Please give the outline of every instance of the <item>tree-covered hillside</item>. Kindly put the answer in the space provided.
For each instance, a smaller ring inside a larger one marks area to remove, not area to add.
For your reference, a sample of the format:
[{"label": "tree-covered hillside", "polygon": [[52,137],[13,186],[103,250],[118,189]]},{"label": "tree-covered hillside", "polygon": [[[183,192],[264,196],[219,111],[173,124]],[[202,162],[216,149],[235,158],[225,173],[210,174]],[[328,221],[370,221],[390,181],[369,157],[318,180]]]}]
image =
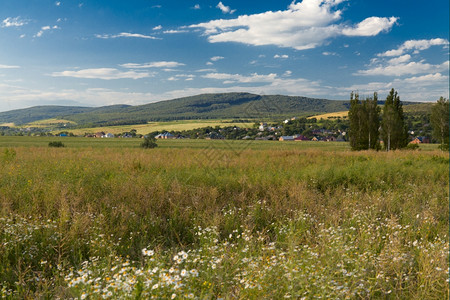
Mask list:
[{"label": "tree-covered hillside", "polygon": [[191,119],[254,119],[258,120],[287,118],[293,116],[302,117],[324,113],[346,111],[349,107],[349,101],[319,99],[296,96],[270,95],[260,95],[245,93],[224,93],[220,94],[206,94],[163,101],[137,106],[117,105],[94,108],[84,107],[42,106],[0,113],[0,123],[7,123],[24,124],[35,121],[51,118],[60,118],[75,122],[80,126],[117,125],[142,123],[150,121],[161,121]]}]

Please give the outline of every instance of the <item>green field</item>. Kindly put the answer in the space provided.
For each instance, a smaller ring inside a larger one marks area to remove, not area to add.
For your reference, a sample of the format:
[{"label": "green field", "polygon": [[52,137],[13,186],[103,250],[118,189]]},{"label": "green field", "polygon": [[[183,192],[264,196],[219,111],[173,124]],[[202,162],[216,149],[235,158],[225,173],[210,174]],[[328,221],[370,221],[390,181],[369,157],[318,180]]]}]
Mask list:
[{"label": "green field", "polygon": [[[448,299],[449,154],[436,149],[438,145],[421,145],[420,151],[351,152],[347,143],[207,140],[164,140],[154,149],[141,149],[139,139],[104,139],[40,137],[0,137],[0,292],[2,298],[21,299],[52,298],[109,299],[220,299]],[[63,141],[65,148],[49,148],[50,141]]]},{"label": "green field", "polygon": [[[244,128],[252,127],[254,123],[242,122],[234,122],[231,120],[181,120],[179,121],[150,122],[143,124],[112,126],[90,128],[74,129],[66,130],[76,135],[82,135],[85,133],[92,133],[101,132],[117,134],[130,131],[134,129],[138,134],[142,134],[144,135],[156,131],[177,131],[190,130],[209,126],[213,127],[218,126],[238,126]],[[57,133],[62,130],[57,130],[53,133]]]}]

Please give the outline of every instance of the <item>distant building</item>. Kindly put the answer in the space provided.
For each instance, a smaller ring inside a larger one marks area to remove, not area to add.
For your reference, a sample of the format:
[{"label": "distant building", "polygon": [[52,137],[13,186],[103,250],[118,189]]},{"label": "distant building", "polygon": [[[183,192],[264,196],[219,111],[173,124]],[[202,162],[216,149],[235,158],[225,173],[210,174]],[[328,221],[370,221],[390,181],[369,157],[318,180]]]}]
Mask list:
[{"label": "distant building", "polygon": [[294,137],[292,136],[281,136],[279,139],[279,141],[294,141]]},{"label": "distant building", "polygon": [[159,134],[156,136],[154,137],[157,139],[172,139],[177,138],[174,135],[168,132],[164,132],[166,133]]},{"label": "distant building", "polygon": [[306,137],[302,135],[300,135],[296,137],[293,139],[296,141],[308,141],[310,140]]},{"label": "distant building", "polygon": [[418,138],[417,137],[413,139],[410,143],[411,144],[419,144],[423,142]]}]

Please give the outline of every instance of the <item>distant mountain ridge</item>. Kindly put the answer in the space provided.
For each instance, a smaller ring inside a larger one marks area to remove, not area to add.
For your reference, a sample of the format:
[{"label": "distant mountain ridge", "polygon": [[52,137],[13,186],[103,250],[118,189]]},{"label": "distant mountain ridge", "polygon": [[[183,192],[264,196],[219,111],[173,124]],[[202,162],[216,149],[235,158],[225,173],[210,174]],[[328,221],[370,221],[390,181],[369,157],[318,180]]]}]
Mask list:
[{"label": "distant mountain ridge", "polygon": [[247,93],[219,93],[217,94],[205,94],[168,100],[136,106],[124,105],[116,105],[100,107],[38,106],[25,109],[14,110],[0,113],[0,123],[7,123],[24,124],[45,119],[58,118],[69,120],[81,125],[129,124],[153,121],[161,121],[191,119],[271,119],[298,116],[306,116],[323,113],[328,113],[348,110],[350,101],[321,99],[296,96],[270,95],[259,95]]}]

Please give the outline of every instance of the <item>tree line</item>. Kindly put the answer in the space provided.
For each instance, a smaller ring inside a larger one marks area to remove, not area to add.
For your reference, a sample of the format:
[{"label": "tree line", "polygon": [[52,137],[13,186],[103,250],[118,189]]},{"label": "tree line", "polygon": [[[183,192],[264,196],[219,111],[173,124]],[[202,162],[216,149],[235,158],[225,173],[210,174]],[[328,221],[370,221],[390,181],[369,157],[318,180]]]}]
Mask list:
[{"label": "tree line", "polygon": [[[404,116],[402,103],[398,93],[392,88],[386,99],[382,112],[378,104],[378,96],[376,92],[370,97],[368,97],[364,100],[360,100],[358,93],[351,93],[350,98],[349,121],[349,135],[350,145],[353,150],[365,150],[372,149],[379,150],[383,148],[388,151],[407,147],[409,140],[409,136]],[[441,148],[444,150],[449,148],[449,100],[441,97],[433,107],[430,118],[433,129],[433,135],[441,144]],[[382,139],[383,144],[379,143]]]}]

